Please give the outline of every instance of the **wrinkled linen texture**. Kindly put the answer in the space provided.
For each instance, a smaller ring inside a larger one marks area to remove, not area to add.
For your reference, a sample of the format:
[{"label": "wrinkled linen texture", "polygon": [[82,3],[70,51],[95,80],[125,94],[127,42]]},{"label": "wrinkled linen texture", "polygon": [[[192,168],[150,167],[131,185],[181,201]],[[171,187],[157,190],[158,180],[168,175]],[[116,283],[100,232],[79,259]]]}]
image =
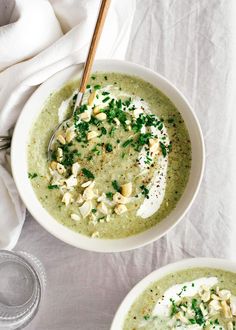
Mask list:
[{"label": "wrinkled linen texture", "polygon": [[69,246],[53,237],[43,229],[28,215],[20,239],[16,248],[28,251],[39,257],[45,265],[48,278],[48,284],[44,301],[37,316],[27,328],[31,330],[77,330],[108,330],[115,312],[123,298],[136,283],[150,272],[167,263],[188,257],[206,256],[235,258],[236,244],[235,216],[236,212],[235,192],[236,182],[236,133],[234,128],[236,112],[236,49],[235,45],[236,35],[235,19],[236,15],[235,0],[138,0],[128,50],[126,58],[156,70],[172,81],[185,95],[193,107],[202,127],[206,148],[206,166],[202,184],[195,202],[180,224],[159,241],[134,251],[114,254],[101,254],[83,251]]}]

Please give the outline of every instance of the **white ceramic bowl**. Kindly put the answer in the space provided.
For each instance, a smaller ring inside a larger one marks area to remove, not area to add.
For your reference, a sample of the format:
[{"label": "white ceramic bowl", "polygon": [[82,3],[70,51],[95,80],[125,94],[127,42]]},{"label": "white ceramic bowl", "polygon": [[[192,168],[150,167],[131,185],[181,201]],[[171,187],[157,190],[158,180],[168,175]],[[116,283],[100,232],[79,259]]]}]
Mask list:
[{"label": "white ceramic bowl", "polygon": [[156,73],[144,67],[128,62],[116,60],[99,60],[94,63],[93,71],[114,72],[124,73],[138,76],[154,85],[170,98],[180,112],[187,126],[190,136],[192,147],[192,166],[190,174],[189,181],[185,190],[175,209],[160,223],[144,232],[137,235],[122,239],[92,239],[75,232],[64,226],[55,220],[42,206],[36,196],[27,175],[27,144],[31,127],[38,116],[45,102],[51,93],[59,89],[69,80],[80,77],[81,71],[81,66],[72,66],[54,75],[37,89],[27,102],[24,107],[15,128],[12,141],[11,154],[12,171],[18,190],[23,201],[30,212],[33,216],[45,229],[58,238],[67,243],[83,249],[102,252],[115,252],[133,249],[144,245],[158,239],[177,224],[183,217],[191,205],[199,188],[202,176],[204,165],[204,145],[201,130],[198,121],[185,97],[168,81],[163,77]]},{"label": "white ceramic bowl", "polygon": [[128,312],[136,299],[154,282],[159,280],[168,274],[172,274],[179,271],[188,269],[201,267],[206,268],[210,268],[219,269],[224,271],[228,271],[236,273],[236,263],[232,261],[223,259],[211,258],[195,258],[191,259],[185,259],[181,261],[167,265],[159,269],[154,271],[147,276],[137,284],[135,286],[127,295],[119,307],[114,317],[110,330],[122,330],[123,325]]}]

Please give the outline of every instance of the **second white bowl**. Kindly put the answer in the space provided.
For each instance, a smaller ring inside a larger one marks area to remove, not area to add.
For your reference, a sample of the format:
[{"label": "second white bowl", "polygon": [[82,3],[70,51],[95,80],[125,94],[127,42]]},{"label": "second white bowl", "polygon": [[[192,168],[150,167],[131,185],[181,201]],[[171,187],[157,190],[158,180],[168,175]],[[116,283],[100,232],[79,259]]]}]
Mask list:
[{"label": "second white bowl", "polygon": [[213,258],[194,258],[192,259],[187,259],[174,263],[170,264],[152,272],[142,280],[130,291],[121,304],[116,313],[113,320],[110,330],[122,330],[125,319],[129,310],[134,302],[152,283],[157,281],[170,274],[180,271],[188,269],[197,268],[210,268],[217,269],[225,271],[229,271],[235,273],[236,278],[236,263],[229,260]]}]

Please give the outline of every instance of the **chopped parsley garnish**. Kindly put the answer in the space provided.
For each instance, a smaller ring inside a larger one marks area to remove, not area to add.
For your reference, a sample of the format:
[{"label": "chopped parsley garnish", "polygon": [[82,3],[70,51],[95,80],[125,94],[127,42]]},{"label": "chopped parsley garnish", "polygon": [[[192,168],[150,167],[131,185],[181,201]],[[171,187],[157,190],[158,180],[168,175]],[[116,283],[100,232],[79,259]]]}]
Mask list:
[{"label": "chopped parsley garnish", "polygon": [[109,134],[112,138],[113,137],[115,133],[116,128],[113,126],[112,126],[110,131]]},{"label": "chopped parsley garnish", "polygon": [[96,207],[95,209],[94,207],[91,211],[92,213],[96,213],[97,211]]},{"label": "chopped parsley garnish", "polygon": [[107,102],[110,98],[108,95],[107,97],[105,97],[102,101],[103,103]]},{"label": "chopped parsley garnish", "polygon": [[180,297],[181,297],[182,293],[185,291],[186,291],[187,286],[183,286],[180,292],[176,294]]},{"label": "chopped parsley garnish", "polygon": [[87,122],[82,121],[78,123],[78,118],[76,118],[76,114],[75,112],[74,119],[75,119],[74,123],[75,127],[79,134],[78,135],[76,138],[77,141],[80,142],[86,142],[87,140],[87,133],[89,129],[89,123]]},{"label": "chopped parsley garnish", "polygon": [[100,155],[101,153],[102,152],[98,149],[97,148],[98,145],[96,146],[90,151],[97,155]]},{"label": "chopped parsley garnish", "polygon": [[107,198],[111,200],[112,200],[113,197],[113,193],[111,192],[107,192],[106,195]]},{"label": "chopped parsley garnish", "polygon": [[126,147],[133,142],[133,139],[132,138],[127,140],[122,144],[122,147]]},{"label": "chopped parsley garnish", "polygon": [[111,144],[109,143],[107,143],[105,147],[106,151],[108,152],[112,152],[113,150],[113,148]]},{"label": "chopped parsley garnish", "polygon": [[152,158],[148,156],[147,156],[145,160],[144,161],[145,164],[151,164],[152,160]]},{"label": "chopped parsley garnish", "polygon": [[98,119],[94,117],[91,117],[90,123],[98,127],[99,126],[100,126],[102,122]]},{"label": "chopped parsley garnish", "polygon": [[[149,143],[150,139],[159,137],[150,131],[150,127],[155,127],[160,130],[163,128],[163,122],[155,115],[145,113],[145,109],[142,107],[143,111],[138,118],[134,118],[132,111],[136,109],[131,97],[124,99],[114,99],[109,91],[100,91],[99,95],[100,101],[105,103],[99,111],[106,114],[106,123],[99,120],[93,115],[89,116],[88,121],[82,119],[81,114],[88,110],[87,104],[83,104],[76,108],[74,115],[74,124],[76,136],[71,142],[59,145],[62,150],[61,156],[57,154],[56,149],[53,153],[52,159],[57,160],[60,156],[60,163],[66,167],[65,178],[72,173],[72,166],[78,159],[81,154],[77,149],[79,141],[84,160],[92,161],[91,165],[96,161],[95,157],[105,151],[108,153],[115,151],[121,146],[123,147],[117,157],[124,158],[132,148],[136,151],[140,152],[143,148],[146,152],[146,157],[144,161],[147,164],[151,164],[153,159],[149,150]],[[92,125],[95,125],[101,139],[99,143],[91,144],[86,135],[92,130]],[[171,151],[172,144],[167,145],[167,141],[163,139],[168,136],[161,132],[161,137],[160,148],[164,157]],[[91,179],[95,178],[94,174],[86,168],[82,168],[81,172],[86,178]],[[142,195],[146,198],[149,198],[149,190],[142,182],[140,187]],[[126,132],[131,131],[132,136],[126,135],[126,138],[121,139],[121,135],[114,133],[122,128]],[[99,85],[97,80],[94,85],[87,85],[88,88],[95,90],[101,89],[103,86]],[[114,190],[120,192],[120,184],[115,180],[111,182]],[[107,192],[106,197],[112,200],[114,192]],[[59,189],[58,185],[49,185],[47,189]],[[32,179],[38,175],[34,173],[28,173],[28,177]],[[110,144],[108,138],[116,136]],[[72,102],[76,102],[77,95],[74,95]],[[171,123],[173,118],[169,118],[167,122]],[[145,133],[141,132],[143,127],[145,127]],[[95,80],[95,75],[90,78]]]},{"label": "chopped parsley garnish", "polygon": [[137,142],[138,144],[143,146],[144,145],[149,143],[149,139],[152,138],[152,134],[150,133],[141,133],[138,138]]},{"label": "chopped parsley garnish", "polygon": [[164,157],[166,157],[167,153],[167,149],[165,145],[161,142],[159,142],[160,144],[161,150]]},{"label": "chopped parsley garnish", "polygon": [[57,185],[48,185],[48,189],[51,190],[55,189],[59,189],[59,186]]},{"label": "chopped parsley garnish", "polygon": [[189,322],[192,324],[196,324],[196,320],[194,319],[189,319]]},{"label": "chopped parsley garnish", "polygon": [[162,124],[155,115],[151,114],[150,115],[140,114],[136,121],[132,123],[132,130],[137,133],[138,132],[142,130],[140,129],[144,126],[152,126],[156,127],[162,125],[163,128],[163,126]]},{"label": "chopped parsley garnish", "polygon": [[172,305],[171,306],[171,317],[175,315],[177,312],[178,314],[179,308],[176,304],[174,300],[171,298],[170,300]]},{"label": "chopped parsley garnish", "polygon": [[122,103],[121,99],[120,99],[116,101],[116,106],[120,109],[122,109]]},{"label": "chopped parsley garnish", "polygon": [[152,138],[152,134],[150,133],[140,133],[140,134],[134,144],[134,148],[136,151],[140,151],[144,145],[149,143],[149,139]]},{"label": "chopped parsley garnish", "polygon": [[[116,118],[117,118],[123,126],[124,127],[126,127],[125,121],[127,120],[127,115],[122,109],[122,104],[121,100],[116,101],[113,99],[112,98],[108,105],[108,108],[105,110],[103,111],[105,112],[107,116],[107,120],[110,124],[116,121],[113,120]],[[105,100],[104,98],[103,102]]]},{"label": "chopped parsley garnish", "polygon": [[28,173],[28,177],[29,179],[33,179],[37,177],[39,175],[36,173]]},{"label": "chopped parsley garnish", "polygon": [[145,126],[145,116],[142,114],[140,114],[136,121],[131,125],[133,126],[131,126],[133,131],[136,133],[140,131],[141,131],[141,130],[143,126],[144,124]]},{"label": "chopped parsley garnish", "polygon": [[114,180],[113,182],[112,180],[112,185],[114,189],[118,192],[120,192],[120,186],[116,180]]},{"label": "chopped parsley garnish", "polygon": [[197,307],[197,299],[192,299],[192,306],[191,306],[194,311]]},{"label": "chopped parsley garnish", "polygon": [[158,125],[158,129],[161,130],[163,129],[163,123],[162,122]]},{"label": "chopped parsley garnish", "polygon": [[83,104],[77,109],[80,114],[86,111],[84,110],[87,110],[87,105],[85,104]]},{"label": "chopped parsley garnish", "polygon": [[82,171],[83,175],[90,179],[94,179],[95,177],[92,172],[85,168],[82,168]]},{"label": "chopped parsley garnish", "polygon": [[102,135],[106,135],[107,133],[107,131],[105,127],[101,127],[101,134],[99,137],[103,136]]},{"label": "chopped parsley garnish", "polygon": [[127,107],[129,107],[131,103],[131,98],[128,98],[128,99],[124,101],[124,105]]},{"label": "chopped parsley garnish", "polygon": [[61,164],[65,166],[65,167],[72,166],[74,162],[74,157],[78,155],[78,150],[70,150],[70,148],[72,144],[70,143],[68,144],[62,145],[61,148],[63,151],[63,161],[62,159]]},{"label": "chopped parsley garnish", "polygon": [[143,185],[141,187],[140,185],[141,192],[144,196],[145,197],[148,199],[149,199],[149,194],[148,196],[149,192],[149,189],[145,187],[147,186]]},{"label": "chopped parsley garnish", "polygon": [[69,146],[68,144],[64,144],[66,145],[61,145],[60,147],[63,151],[63,158],[60,162],[61,164],[65,166],[69,166],[73,164],[73,162],[74,154],[70,151]]},{"label": "chopped parsley garnish", "polygon": [[195,319],[197,324],[202,325],[205,323],[205,319],[202,312],[200,307],[199,306],[197,299],[193,299],[192,302],[192,306],[191,306],[193,311],[195,312]]},{"label": "chopped parsley garnish", "polygon": [[147,320],[150,318],[150,315],[144,315],[144,319]]}]

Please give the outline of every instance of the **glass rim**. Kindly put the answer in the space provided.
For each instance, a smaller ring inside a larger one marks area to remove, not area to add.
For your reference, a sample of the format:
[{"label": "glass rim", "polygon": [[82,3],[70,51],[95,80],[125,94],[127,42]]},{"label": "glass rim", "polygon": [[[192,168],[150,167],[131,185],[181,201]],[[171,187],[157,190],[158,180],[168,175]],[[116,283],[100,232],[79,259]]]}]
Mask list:
[{"label": "glass rim", "polygon": [[[44,287],[45,281],[44,277],[45,273],[41,263],[37,258],[27,252],[21,251],[18,252],[5,250],[0,250],[0,265],[5,262],[14,263],[16,267],[19,266],[23,267],[27,272],[31,278],[32,282],[32,291],[27,298],[22,304],[9,305],[2,303],[0,305],[0,327],[13,329],[21,329],[27,325],[30,322],[37,312],[40,303],[42,298],[42,294]],[[3,310],[1,313],[1,309]]]}]

